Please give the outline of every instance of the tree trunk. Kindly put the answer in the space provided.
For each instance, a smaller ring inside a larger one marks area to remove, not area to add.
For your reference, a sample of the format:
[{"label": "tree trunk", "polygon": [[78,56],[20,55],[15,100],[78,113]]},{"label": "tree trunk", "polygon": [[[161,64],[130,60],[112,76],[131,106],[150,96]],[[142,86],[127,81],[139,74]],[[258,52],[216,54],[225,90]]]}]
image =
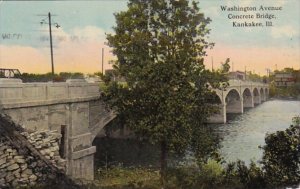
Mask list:
[{"label": "tree trunk", "polygon": [[166,177],[167,161],[167,148],[166,143],[167,142],[163,141],[161,143],[161,153],[160,164],[161,168],[160,166],[161,171],[160,169],[161,183],[163,189],[164,189],[166,184]]}]

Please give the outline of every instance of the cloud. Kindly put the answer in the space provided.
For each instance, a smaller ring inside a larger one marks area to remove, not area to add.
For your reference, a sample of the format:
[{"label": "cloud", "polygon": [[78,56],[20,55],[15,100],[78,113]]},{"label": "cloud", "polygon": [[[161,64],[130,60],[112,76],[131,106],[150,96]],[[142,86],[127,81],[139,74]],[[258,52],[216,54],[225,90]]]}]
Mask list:
[{"label": "cloud", "polygon": [[[75,28],[67,32],[60,28],[57,29],[53,36],[54,52],[54,64],[56,72],[75,72],[92,73],[101,71],[101,65],[102,55],[101,51],[104,47],[104,69],[109,69],[112,65],[108,65],[108,61],[115,58],[110,52],[110,48],[104,45],[106,40],[104,31],[100,28],[92,26],[87,26],[83,28]],[[8,68],[18,68],[22,72],[30,72],[45,73],[51,71],[50,62],[50,52],[49,47],[41,48],[35,48],[28,46],[10,46],[0,45],[0,66]]]},{"label": "cloud", "polygon": [[271,35],[273,38],[277,38],[286,37],[291,38],[299,35],[299,31],[294,28],[293,26],[289,25],[284,25],[286,26],[276,27],[272,28]]}]

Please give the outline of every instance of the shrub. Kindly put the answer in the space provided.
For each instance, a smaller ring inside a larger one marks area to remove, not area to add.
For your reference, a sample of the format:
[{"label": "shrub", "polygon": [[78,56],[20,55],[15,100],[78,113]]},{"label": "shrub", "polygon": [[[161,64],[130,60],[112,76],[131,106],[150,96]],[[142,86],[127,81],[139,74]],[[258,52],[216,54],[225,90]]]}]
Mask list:
[{"label": "shrub", "polygon": [[[293,125],[284,131],[278,131],[272,134],[268,134],[265,139],[266,144],[262,149],[264,150],[262,163],[263,165],[263,169],[265,172],[265,177],[267,181],[270,186],[285,186],[294,184],[298,184],[300,181],[300,126],[295,124],[293,127]],[[294,118],[295,123],[299,123],[298,117]]]}]

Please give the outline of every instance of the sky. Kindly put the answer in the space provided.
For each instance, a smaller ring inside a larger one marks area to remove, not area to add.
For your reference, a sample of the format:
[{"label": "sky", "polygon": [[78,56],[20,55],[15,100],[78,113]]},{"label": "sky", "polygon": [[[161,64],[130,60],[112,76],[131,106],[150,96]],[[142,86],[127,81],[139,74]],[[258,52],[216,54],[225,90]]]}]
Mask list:
[{"label": "sky", "polygon": [[[114,13],[127,10],[127,0],[109,0],[75,1],[66,0],[62,1],[6,1],[0,0],[0,68],[18,68],[21,72],[36,73],[44,73],[51,72],[51,68],[49,32],[49,25],[39,23],[48,19],[47,15],[49,11],[52,15],[52,23],[58,23],[60,28],[52,27],[53,37],[55,72],[77,72],[92,73],[101,71],[101,49],[104,48],[104,69],[112,68],[108,61],[115,59],[110,49],[106,44],[106,33],[113,33],[112,27],[116,25]],[[217,69],[226,58],[230,58],[232,70],[251,71],[262,75],[266,74],[266,69],[274,70],[289,67],[300,70],[300,8],[300,0],[198,0],[201,11],[213,21],[207,26],[211,31],[207,40],[216,44],[214,48],[208,50],[205,59],[205,65],[210,69]],[[220,6],[235,7],[282,7],[280,11],[222,11]],[[271,20],[267,19],[229,19],[228,14],[243,15],[253,14],[255,17],[257,13],[264,14],[274,14],[275,18]],[[242,22],[259,22],[272,21],[273,27],[233,27],[233,21]]]}]

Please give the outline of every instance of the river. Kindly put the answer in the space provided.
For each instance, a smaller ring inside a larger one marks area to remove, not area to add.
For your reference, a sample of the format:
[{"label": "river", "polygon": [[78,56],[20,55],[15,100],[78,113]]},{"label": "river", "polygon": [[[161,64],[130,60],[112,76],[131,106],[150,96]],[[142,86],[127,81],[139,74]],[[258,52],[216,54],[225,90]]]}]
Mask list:
[{"label": "river", "polygon": [[226,124],[216,124],[216,130],[220,135],[223,139],[221,143],[222,147],[221,149],[221,153],[227,162],[234,161],[238,159],[242,160],[248,163],[252,160],[256,162],[260,160],[262,156],[262,151],[257,147],[265,144],[264,139],[266,134],[275,132],[279,130],[284,130],[290,126],[292,122],[292,118],[300,114],[300,101],[271,100],[269,100],[253,108],[246,110],[243,114],[231,116]]},{"label": "river", "polygon": [[[292,118],[300,114],[300,101],[269,100],[253,108],[248,109],[242,114],[229,116],[228,123],[211,125],[222,138],[221,144],[222,148],[220,150],[222,155],[227,162],[235,161],[238,159],[242,160],[249,164],[251,160],[256,162],[260,160],[262,156],[262,150],[257,147],[265,144],[264,140],[266,133],[272,133],[280,130],[284,130],[290,126],[292,122]],[[133,166],[148,165],[159,166],[159,150],[158,148],[148,144],[142,144],[136,140],[128,139],[114,139],[96,138],[93,145],[97,146],[97,151],[95,157],[96,166],[102,166],[107,163],[110,164],[120,164],[127,166]]]}]

